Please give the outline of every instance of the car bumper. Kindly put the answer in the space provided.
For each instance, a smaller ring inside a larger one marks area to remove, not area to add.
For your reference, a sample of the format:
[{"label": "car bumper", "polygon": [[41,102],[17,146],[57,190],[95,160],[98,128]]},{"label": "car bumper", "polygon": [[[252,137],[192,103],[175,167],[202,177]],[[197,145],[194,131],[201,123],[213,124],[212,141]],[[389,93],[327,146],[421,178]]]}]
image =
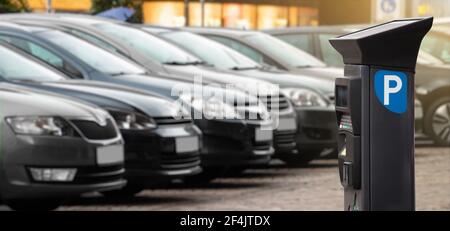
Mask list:
[{"label": "car bumper", "polygon": [[[123,153],[112,162],[105,164],[98,164],[97,151],[99,147],[105,147],[115,145],[122,147],[123,143],[122,138],[106,141],[92,143],[80,138],[33,136],[15,135],[10,129],[3,129],[3,143],[8,143],[8,145],[3,147],[2,157],[0,161],[2,168],[0,172],[0,192],[2,199],[19,199],[49,197],[56,197],[61,198],[73,196],[88,192],[118,189],[124,186],[126,182],[123,178],[124,171],[123,164]],[[33,180],[29,171],[29,167],[40,168],[73,168],[77,169],[74,180],[70,182],[40,182]]]},{"label": "car bumper", "polygon": [[196,120],[196,125],[201,129],[203,136],[203,144],[201,152],[202,156],[202,166],[206,168],[213,167],[247,166],[259,165],[263,165],[268,163],[274,153],[273,143],[273,139],[261,140],[256,140],[256,131],[261,128],[262,124],[257,122],[248,122],[240,120]]},{"label": "car bumper", "polygon": [[296,138],[297,143],[299,152],[306,150],[318,150],[318,151],[329,148],[337,149],[337,129],[336,116],[334,108],[330,107],[326,108],[318,108],[314,107],[308,108],[302,108],[299,107],[295,108],[297,116],[298,132]]},{"label": "car bumper", "polygon": [[200,162],[201,133],[197,127],[191,123],[182,123],[178,124],[173,124],[159,125],[157,129],[149,131],[134,132],[126,131],[121,131],[125,141],[125,164],[127,172],[126,179],[137,178],[145,178],[156,182],[174,178],[180,178],[197,174],[201,172]]}]

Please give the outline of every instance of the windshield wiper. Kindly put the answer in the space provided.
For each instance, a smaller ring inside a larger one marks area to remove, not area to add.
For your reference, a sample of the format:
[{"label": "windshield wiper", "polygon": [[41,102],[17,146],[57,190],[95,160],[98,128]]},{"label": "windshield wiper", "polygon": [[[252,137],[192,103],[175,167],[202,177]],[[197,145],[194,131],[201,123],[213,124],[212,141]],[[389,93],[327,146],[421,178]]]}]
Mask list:
[{"label": "windshield wiper", "polygon": [[295,67],[299,68],[311,68],[314,66],[310,65],[299,65]]},{"label": "windshield wiper", "polygon": [[145,74],[145,72],[139,73],[122,72],[121,72],[117,72],[113,73],[105,73],[111,76],[112,76],[116,77],[114,76],[130,75],[137,74],[135,75]]},{"label": "windshield wiper", "polygon": [[166,61],[168,62],[164,62],[163,64],[168,65],[202,65],[207,64],[206,62],[202,61],[196,61],[188,62],[172,61]]},{"label": "windshield wiper", "polygon": [[239,71],[244,70],[252,70],[260,68],[257,66],[244,67],[234,66],[236,67],[232,67],[231,70]]}]

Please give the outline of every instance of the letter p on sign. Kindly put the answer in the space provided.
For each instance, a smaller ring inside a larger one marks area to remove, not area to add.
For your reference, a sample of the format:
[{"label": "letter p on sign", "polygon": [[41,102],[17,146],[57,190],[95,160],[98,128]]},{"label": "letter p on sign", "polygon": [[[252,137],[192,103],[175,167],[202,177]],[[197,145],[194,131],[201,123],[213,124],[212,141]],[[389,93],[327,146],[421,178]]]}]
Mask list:
[{"label": "letter p on sign", "polygon": [[407,98],[408,80],[407,75],[403,72],[380,70],[375,73],[374,81],[375,93],[380,103],[387,109],[392,112],[400,114],[406,112],[407,108]]},{"label": "letter p on sign", "polygon": [[[390,94],[394,94],[399,92],[401,90],[402,86],[402,82],[400,78],[396,75],[385,75],[384,78],[384,105],[390,105]],[[391,87],[390,82],[393,82],[391,81],[395,82],[395,87]]]}]

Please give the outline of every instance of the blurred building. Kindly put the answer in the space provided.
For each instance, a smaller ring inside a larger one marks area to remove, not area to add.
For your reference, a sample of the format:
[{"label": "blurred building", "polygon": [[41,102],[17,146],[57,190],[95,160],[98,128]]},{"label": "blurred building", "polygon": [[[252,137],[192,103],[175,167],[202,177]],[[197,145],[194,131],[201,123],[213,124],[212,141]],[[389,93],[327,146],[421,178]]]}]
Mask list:
[{"label": "blurred building", "polygon": [[[52,8],[58,11],[65,12],[87,12],[91,10],[92,4],[91,0],[52,0]],[[46,11],[47,7],[47,0],[27,0],[28,6],[35,11],[37,11],[41,12]]]},{"label": "blurred building", "polygon": [[[318,1],[312,0],[206,0],[204,4],[204,25],[214,27],[256,28],[260,29],[278,27],[309,25],[318,25],[319,13],[319,6]],[[186,23],[191,26],[202,26],[202,6],[200,1],[190,0],[192,1],[178,0],[165,1],[157,0],[146,0],[143,5],[144,19],[145,23],[157,24],[169,26],[181,26]]]},{"label": "blurred building", "polygon": [[[205,0],[203,5],[200,0],[134,0],[142,4],[143,18],[144,23],[168,26],[196,26],[223,27],[261,29],[283,27],[320,25],[349,24],[374,23],[386,21],[399,18],[425,16],[450,17],[450,0]],[[52,0],[52,7],[55,11],[84,12],[89,12],[92,6],[91,0]],[[29,7],[37,11],[46,11],[46,0],[28,0]]]}]

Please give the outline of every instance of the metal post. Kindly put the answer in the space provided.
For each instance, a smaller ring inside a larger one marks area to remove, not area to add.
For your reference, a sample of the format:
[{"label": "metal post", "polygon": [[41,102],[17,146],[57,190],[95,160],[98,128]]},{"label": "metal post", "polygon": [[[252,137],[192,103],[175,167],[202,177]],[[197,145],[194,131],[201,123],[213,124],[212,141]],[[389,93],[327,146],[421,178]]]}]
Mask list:
[{"label": "metal post", "polygon": [[200,0],[201,6],[201,27],[204,27],[205,25],[205,0]]},{"label": "metal post", "polygon": [[189,26],[189,0],[184,0],[184,12],[185,22],[185,26]]},{"label": "metal post", "polygon": [[48,13],[52,13],[52,0],[47,0],[46,4],[47,12]]}]

